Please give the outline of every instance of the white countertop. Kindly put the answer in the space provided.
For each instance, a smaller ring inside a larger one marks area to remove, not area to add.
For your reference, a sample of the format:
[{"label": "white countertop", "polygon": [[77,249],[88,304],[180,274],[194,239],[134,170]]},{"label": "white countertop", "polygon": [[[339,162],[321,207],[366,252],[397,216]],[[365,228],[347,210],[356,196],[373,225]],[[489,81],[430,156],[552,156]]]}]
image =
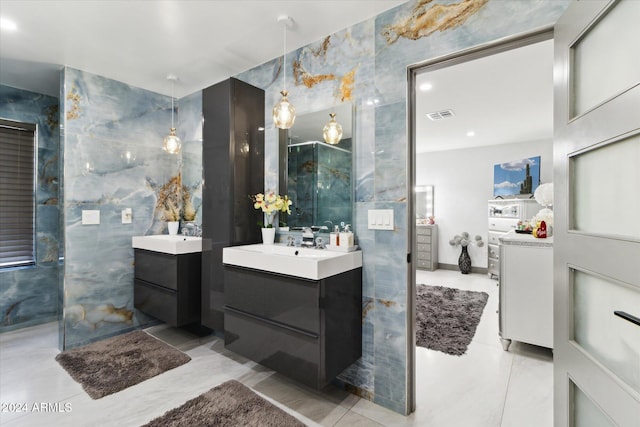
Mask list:
[{"label": "white countertop", "polygon": [[223,248],[223,264],[232,265],[314,280],[318,280],[357,268],[362,267],[362,252],[358,250],[349,252],[336,252],[325,249],[324,250],[308,248],[290,247],[283,244],[266,245],[262,244],[254,244],[229,247]]},{"label": "white countertop", "polygon": [[202,252],[202,238],[193,236],[171,235],[166,234],[164,235],[134,236],[132,238],[132,247],[135,248],[175,255],[190,253]]},{"label": "white countertop", "polygon": [[545,238],[535,238],[530,234],[526,234],[516,233],[515,230],[512,230],[499,237],[499,243],[505,245],[524,246],[553,247],[553,236]]}]

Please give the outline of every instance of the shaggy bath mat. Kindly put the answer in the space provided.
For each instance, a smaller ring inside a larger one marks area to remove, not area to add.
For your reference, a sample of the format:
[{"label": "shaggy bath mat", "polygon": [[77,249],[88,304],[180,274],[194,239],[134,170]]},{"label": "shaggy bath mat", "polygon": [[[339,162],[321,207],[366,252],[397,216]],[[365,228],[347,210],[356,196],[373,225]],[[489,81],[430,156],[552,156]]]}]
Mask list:
[{"label": "shaggy bath mat", "polygon": [[153,420],[143,427],[201,426],[240,427],[248,426],[263,427],[301,427],[305,425],[294,417],[259,396],[247,387],[235,380],[230,380],[220,385]]},{"label": "shaggy bath mat", "polygon": [[485,292],[467,291],[439,286],[417,285],[416,316],[416,345],[443,352],[447,354],[460,356],[464,354],[474,335],[489,295]]},{"label": "shaggy bath mat", "polygon": [[191,361],[189,356],[142,331],[134,331],[60,353],[55,358],[60,364],[83,388],[94,400],[124,389]]}]

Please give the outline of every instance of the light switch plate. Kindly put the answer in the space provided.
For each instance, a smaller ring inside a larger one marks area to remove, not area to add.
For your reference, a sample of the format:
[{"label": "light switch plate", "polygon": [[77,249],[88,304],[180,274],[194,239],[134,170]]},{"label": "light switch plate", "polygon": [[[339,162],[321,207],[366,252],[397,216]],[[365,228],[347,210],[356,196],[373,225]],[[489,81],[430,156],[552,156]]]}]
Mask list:
[{"label": "light switch plate", "polygon": [[379,230],[394,230],[394,213],[393,209],[377,209],[375,210],[368,210],[368,229]]},{"label": "light switch plate", "polygon": [[121,211],[121,218],[122,224],[131,224],[132,222],[132,210],[131,208],[127,208]]},{"label": "light switch plate", "polygon": [[85,225],[93,225],[100,224],[100,211],[98,210],[82,210],[82,224]]}]

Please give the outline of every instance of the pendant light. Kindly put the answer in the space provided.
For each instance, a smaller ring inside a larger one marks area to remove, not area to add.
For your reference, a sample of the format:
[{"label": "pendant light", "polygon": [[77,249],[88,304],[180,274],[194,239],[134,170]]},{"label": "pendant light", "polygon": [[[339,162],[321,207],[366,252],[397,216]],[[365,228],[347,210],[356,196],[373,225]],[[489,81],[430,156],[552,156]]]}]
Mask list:
[{"label": "pendant light", "polygon": [[336,114],[332,112],[329,114],[331,119],[323,128],[323,136],[326,143],[333,145],[339,144],[343,134],[342,126],[335,120]]},{"label": "pendant light", "polygon": [[273,118],[275,126],[281,129],[288,129],[292,127],[295,120],[295,109],[287,99],[288,93],[285,88],[286,80],[286,70],[287,66],[286,61],[286,27],[293,21],[287,14],[282,16],[278,17],[278,22],[283,22],[284,32],[283,65],[282,67],[283,71],[283,90],[279,93],[282,95],[282,99],[273,107]]},{"label": "pendant light", "polygon": [[174,89],[175,83],[178,79],[176,75],[169,74],[166,79],[172,81],[171,106],[171,123],[170,134],[164,138],[163,145],[163,150],[170,154],[179,154],[181,147],[181,142],[180,138],[176,134],[176,129],[174,126]]}]

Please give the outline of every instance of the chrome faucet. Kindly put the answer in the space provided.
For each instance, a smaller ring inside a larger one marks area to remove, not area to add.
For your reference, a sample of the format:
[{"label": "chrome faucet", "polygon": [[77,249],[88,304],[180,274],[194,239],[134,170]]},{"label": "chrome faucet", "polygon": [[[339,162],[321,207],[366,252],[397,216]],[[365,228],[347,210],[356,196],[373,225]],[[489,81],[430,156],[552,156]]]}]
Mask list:
[{"label": "chrome faucet", "polygon": [[313,247],[315,244],[314,235],[312,229],[309,227],[303,227],[302,232],[302,246]]},{"label": "chrome faucet", "polygon": [[184,224],[181,231],[183,236],[194,236],[201,237],[202,235],[202,230],[200,225],[190,223],[188,224]]}]

